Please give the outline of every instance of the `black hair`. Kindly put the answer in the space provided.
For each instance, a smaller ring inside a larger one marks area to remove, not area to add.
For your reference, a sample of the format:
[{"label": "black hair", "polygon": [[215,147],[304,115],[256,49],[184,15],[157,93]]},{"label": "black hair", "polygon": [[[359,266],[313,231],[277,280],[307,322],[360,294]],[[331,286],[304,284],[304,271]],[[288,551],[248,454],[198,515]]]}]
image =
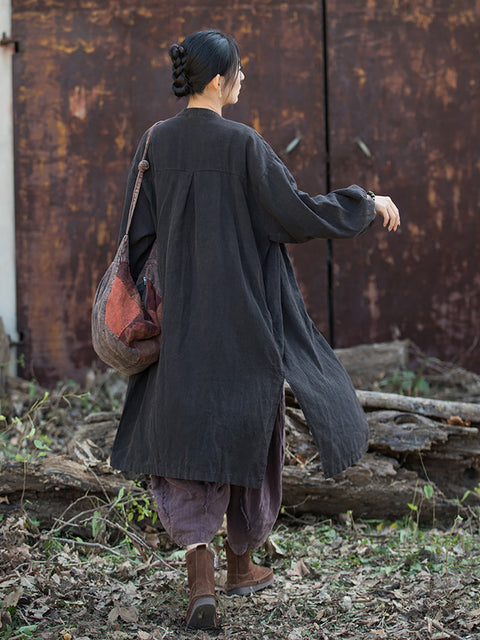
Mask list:
[{"label": "black hair", "polygon": [[169,53],[172,60],[172,75],[173,81],[172,88],[175,95],[179,97],[201,93],[209,82],[218,74],[224,77],[226,82],[226,87],[233,83],[240,68],[240,56],[238,46],[233,37],[216,30],[206,30],[191,34],[179,44],[173,44],[170,48]]}]

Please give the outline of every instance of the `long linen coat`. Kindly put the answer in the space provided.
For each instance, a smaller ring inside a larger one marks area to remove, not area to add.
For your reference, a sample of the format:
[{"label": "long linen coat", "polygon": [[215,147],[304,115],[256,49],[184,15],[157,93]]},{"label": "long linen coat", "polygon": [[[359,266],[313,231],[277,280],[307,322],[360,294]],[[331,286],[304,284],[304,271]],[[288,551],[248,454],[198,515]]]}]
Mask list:
[{"label": "long linen coat", "polygon": [[[362,233],[376,217],[374,203],[358,185],[313,197],[299,190],[291,174],[262,137],[248,126],[225,119],[210,109],[186,108],[176,116],[155,126],[147,155],[150,167],[145,174],[130,233],[131,269],[138,275],[156,236],[158,248],[158,259],[163,302],[162,341],[159,361],[130,379],[126,400],[112,452],[111,465],[122,470],[192,480],[219,482],[257,488],[262,484],[272,431],[286,378],[302,408],[320,454],[324,474],[329,478],[358,460],[367,448],[368,423],[346,372],[307,314],[284,243],[301,243],[313,238],[349,238]],[[125,232],[128,204],[147,135],[143,136],[132,164],[120,237]]]}]

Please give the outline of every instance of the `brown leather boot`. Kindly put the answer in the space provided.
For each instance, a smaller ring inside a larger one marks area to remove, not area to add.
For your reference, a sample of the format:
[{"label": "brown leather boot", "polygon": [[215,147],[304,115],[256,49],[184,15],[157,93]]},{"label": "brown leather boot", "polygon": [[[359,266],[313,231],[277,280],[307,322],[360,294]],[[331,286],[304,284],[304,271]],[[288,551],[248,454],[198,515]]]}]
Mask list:
[{"label": "brown leather boot", "polygon": [[252,593],[268,586],[273,582],[274,578],[273,570],[255,565],[251,559],[251,551],[247,550],[243,555],[239,556],[232,551],[227,540],[223,546],[225,546],[227,561],[227,581],[225,589],[227,595],[240,595]]},{"label": "brown leather boot", "polygon": [[208,549],[206,544],[202,544],[192,549],[186,553],[186,561],[188,577],[188,581],[190,589],[190,598],[186,618],[187,627],[198,629],[204,629],[215,628],[218,622],[216,612],[215,587],[214,562],[214,553]]}]

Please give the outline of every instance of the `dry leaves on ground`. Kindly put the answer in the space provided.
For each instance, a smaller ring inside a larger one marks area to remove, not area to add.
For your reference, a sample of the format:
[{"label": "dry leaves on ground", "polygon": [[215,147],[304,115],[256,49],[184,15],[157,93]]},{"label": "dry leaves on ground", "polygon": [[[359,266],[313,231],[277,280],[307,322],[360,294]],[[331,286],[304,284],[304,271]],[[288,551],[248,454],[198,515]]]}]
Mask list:
[{"label": "dry leaves on ground", "polygon": [[[219,589],[218,598],[221,627],[214,632],[194,632],[185,630],[183,618],[189,597],[182,553],[160,534],[158,538],[158,551],[169,561],[170,570],[152,554],[148,559],[126,540],[121,541],[122,557],[84,546],[78,536],[68,544],[58,542],[18,516],[12,516],[3,523],[1,535],[4,562],[0,571],[1,637],[6,639],[69,640],[129,640],[192,639],[270,640],[275,638],[337,640],[386,639],[390,640],[459,638],[470,640],[480,637],[480,539],[477,521],[458,523],[448,531],[433,529],[420,530],[409,521],[392,525],[377,523],[355,523],[355,527],[322,522],[307,517],[302,523],[285,517],[279,520],[267,549],[255,553],[256,560],[274,566],[276,579],[273,587],[252,596],[226,597]],[[216,540],[218,583],[226,576],[221,540],[219,535]],[[9,557],[16,558],[16,546],[28,549],[16,562],[8,562]]]}]

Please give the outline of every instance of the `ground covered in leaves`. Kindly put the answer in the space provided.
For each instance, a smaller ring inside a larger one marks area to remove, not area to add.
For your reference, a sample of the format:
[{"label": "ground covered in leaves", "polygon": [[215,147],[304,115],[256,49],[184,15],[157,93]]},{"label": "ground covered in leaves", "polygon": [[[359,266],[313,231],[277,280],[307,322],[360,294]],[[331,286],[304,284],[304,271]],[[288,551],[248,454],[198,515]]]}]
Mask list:
[{"label": "ground covered in leaves", "polygon": [[[480,514],[474,509],[450,522],[419,527],[419,513],[406,504],[404,518],[396,522],[354,520],[350,512],[333,521],[307,515],[299,519],[284,511],[265,547],[253,554],[256,561],[274,567],[275,585],[255,595],[226,597],[221,588],[226,576],[222,531],[216,537],[218,600],[221,625],[214,633],[186,631],[184,623],[188,594],[183,550],[176,547],[157,524],[147,483],[140,479],[133,489],[121,490],[114,499],[106,495],[102,503],[92,501],[92,509],[67,510],[47,526],[31,516],[28,509],[5,510],[0,522],[0,638],[7,640],[147,640],[174,639],[291,640],[355,640],[372,639],[407,640],[480,639]],[[109,374],[96,374],[87,383],[87,395],[73,382],[62,383],[54,392],[48,392],[31,383],[17,380],[0,409],[0,470],[10,459],[25,464],[60,451],[70,454],[68,442],[75,425],[92,411],[120,408],[125,390],[125,381]],[[474,374],[439,371],[428,377],[422,373],[408,371],[388,381],[380,388],[397,392],[428,385],[427,394],[446,397],[477,401],[480,396],[480,378]]]},{"label": "ground covered in leaves", "polygon": [[7,639],[138,640],[221,638],[262,640],[277,638],[296,640],[306,638],[354,640],[371,638],[406,639],[480,638],[480,538],[477,521],[456,521],[449,530],[419,529],[409,517],[402,523],[359,522],[333,523],[311,518],[298,521],[284,515],[279,520],[267,545],[254,556],[257,561],[275,567],[275,585],[253,596],[226,597],[220,589],[225,577],[222,535],[216,537],[218,597],[221,626],[216,632],[194,632],[185,630],[183,618],[189,598],[182,550],[175,548],[161,533],[148,529],[143,535],[150,548],[138,544],[136,528],[109,545],[90,542],[76,535],[67,543],[68,532],[56,530],[40,531],[21,514],[7,519],[1,530],[1,549],[0,589],[2,625],[0,637]]}]

